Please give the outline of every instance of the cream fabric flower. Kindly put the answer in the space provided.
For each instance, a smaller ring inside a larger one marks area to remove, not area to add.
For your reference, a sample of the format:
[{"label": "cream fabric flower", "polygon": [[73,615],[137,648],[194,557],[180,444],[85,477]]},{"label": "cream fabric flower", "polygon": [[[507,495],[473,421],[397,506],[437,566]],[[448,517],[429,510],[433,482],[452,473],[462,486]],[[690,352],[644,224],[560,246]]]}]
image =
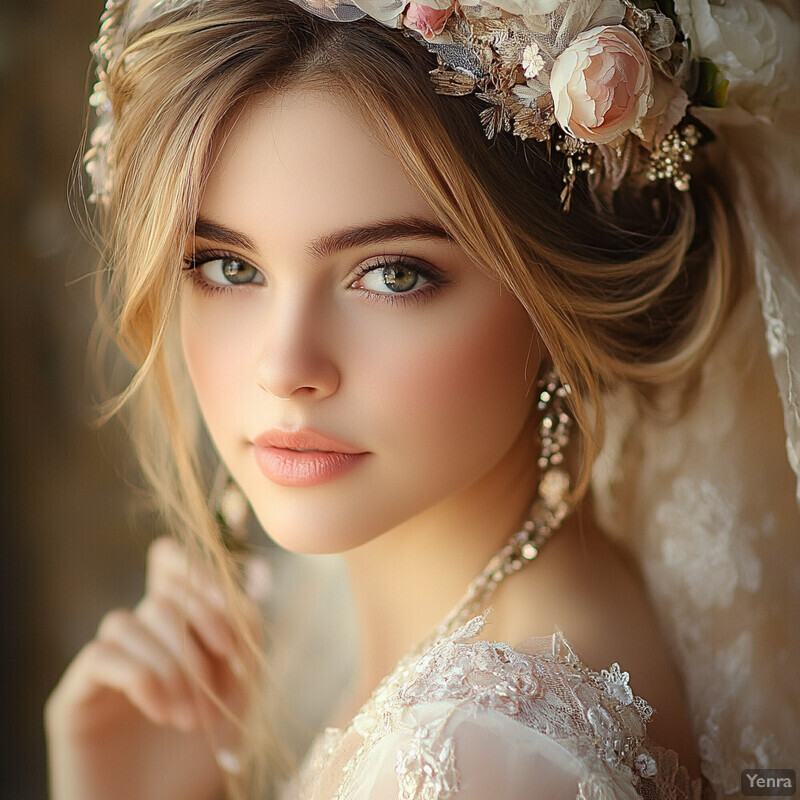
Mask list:
[{"label": "cream fabric flower", "polygon": [[652,89],[653,102],[645,117],[640,122],[634,131],[644,142],[646,146],[650,149],[659,145],[666,134],[684,118],[689,104],[689,99],[685,91],[674,83],[661,75],[655,73]]},{"label": "cream fabric flower", "polygon": [[530,79],[535,77],[540,73],[544,66],[544,59],[540,53],[540,49],[537,43],[533,42],[524,49],[523,54],[522,64],[526,78]]},{"label": "cream fabric flower", "polygon": [[[403,10],[407,4],[406,0],[346,0],[351,4],[367,14],[367,15],[389,27],[399,27]],[[429,5],[433,6],[437,5],[437,0],[428,0]]]},{"label": "cream fabric flower", "polygon": [[575,137],[597,144],[607,144],[638,125],[641,118],[645,116],[652,102],[651,93],[653,78],[648,56],[636,35],[622,25],[596,27],[576,37],[554,62],[550,78],[550,87],[554,103],[554,114],[561,127]]},{"label": "cream fabric flower", "polygon": [[693,56],[712,60],[731,83],[731,99],[738,105],[756,115],[770,117],[777,98],[786,92],[795,89],[797,72],[800,67],[800,31],[778,5],[762,0],[727,0],[724,4],[710,3],[706,0],[674,0],[681,28],[691,41]]}]

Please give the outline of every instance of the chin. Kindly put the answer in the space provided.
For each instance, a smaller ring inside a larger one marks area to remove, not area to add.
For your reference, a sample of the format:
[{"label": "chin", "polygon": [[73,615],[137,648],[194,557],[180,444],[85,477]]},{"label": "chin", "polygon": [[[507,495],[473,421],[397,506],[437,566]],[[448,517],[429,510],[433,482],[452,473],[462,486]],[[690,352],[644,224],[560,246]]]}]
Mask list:
[{"label": "chin", "polygon": [[310,508],[308,503],[299,501],[288,506],[282,503],[279,510],[276,503],[259,511],[257,505],[253,504],[253,511],[265,534],[284,550],[307,555],[316,555],[341,553],[359,546],[379,536],[386,531],[388,527],[365,525],[363,519],[357,519],[357,515],[340,512],[330,508],[321,510]]}]

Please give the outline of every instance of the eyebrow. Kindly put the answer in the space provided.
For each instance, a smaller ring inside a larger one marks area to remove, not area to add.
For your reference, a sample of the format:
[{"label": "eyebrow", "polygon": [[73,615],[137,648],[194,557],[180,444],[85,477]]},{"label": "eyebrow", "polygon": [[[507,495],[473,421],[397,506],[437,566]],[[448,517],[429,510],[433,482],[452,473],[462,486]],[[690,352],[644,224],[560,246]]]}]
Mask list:
[{"label": "eyebrow", "polygon": [[[438,223],[416,216],[409,216],[400,218],[380,221],[366,225],[351,226],[317,238],[310,243],[306,249],[309,255],[322,259],[345,250],[397,239],[435,239],[451,241],[452,237]],[[198,218],[195,227],[195,237],[239,247],[258,254],[258,249],[253,241],[246,235],[204,218]]]},{"label": "eyebrow", "polygon": [[204,218],[198,218],[195,224],[194,233],[195,238],[202,238],[207,240],[229,245],[236,246],[252,252],[259,252],[250,238],[243,234],[235,231],[220,224]]}]

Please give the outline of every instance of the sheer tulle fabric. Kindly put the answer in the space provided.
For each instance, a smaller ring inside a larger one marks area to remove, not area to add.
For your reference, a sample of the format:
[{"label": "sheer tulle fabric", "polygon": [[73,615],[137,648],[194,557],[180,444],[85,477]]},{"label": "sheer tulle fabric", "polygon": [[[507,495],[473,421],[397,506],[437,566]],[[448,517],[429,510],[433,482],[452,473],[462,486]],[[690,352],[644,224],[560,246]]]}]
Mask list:
[{"label": "sheer tulle fabric", "polygon": [[782,411],[760,330],[758,298],[750,291],[704,371],[700,392],[678,429],[640,418],[629,395],[617,394],[604,463],[597,465],[597,508],[602,524],[635,554],[687,689],[693,727],[700,745],[703,773],[712,781],[720,797],[739,793],[741,770],[747,767],[777,767],[800,763],[800,692],[795,678],[800,657],[800,589],[800,518],[795,501],[795,477],[785,457]]},{"label": "sheer tulle fabric", "polygon": [[800,687],[796,679],[800,656],[800,515],[797,504],[800,467],[800,224],[800,149],[797,145],[800,115],[798,6],[780,4],[793,18],[779,12],[774,19],[784,47],[777,67],[788,86],[776,100],[769,85],[762,95],[771,99],[770,119],[759,118],[736,105],[739,88],[747,102],[754,98],[752,85],[732,83],[730,108],[697,112],[719,137],[708,149],[737,204],[748,237],[747,256],[752,266],[744,296],[707,363],[690,410],[677,425],[663,425],[639,413],[628,391],[618,391],[607,403],[609,431],[593,485],[601,524],[636,555],[687,687],[694,730],[699,740],[703,770],[720,797],[739,797],[741,771],[748,767],[790,768],[800,763]]}]

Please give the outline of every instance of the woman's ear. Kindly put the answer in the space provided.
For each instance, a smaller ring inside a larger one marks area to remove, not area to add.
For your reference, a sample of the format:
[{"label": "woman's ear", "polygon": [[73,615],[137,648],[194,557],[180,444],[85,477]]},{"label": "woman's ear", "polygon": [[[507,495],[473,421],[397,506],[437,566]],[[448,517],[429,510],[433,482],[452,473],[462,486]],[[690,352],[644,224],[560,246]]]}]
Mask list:
[{"label": "woman's ear", "polygon": [[[547,373],[553,370],[553,360],[540,335],[534,323],[531,334],[531,339],[525,377],[529,392],[532,399],[537,395],[537,386]],[[535,409],[535,401],[532,405]]]}]

